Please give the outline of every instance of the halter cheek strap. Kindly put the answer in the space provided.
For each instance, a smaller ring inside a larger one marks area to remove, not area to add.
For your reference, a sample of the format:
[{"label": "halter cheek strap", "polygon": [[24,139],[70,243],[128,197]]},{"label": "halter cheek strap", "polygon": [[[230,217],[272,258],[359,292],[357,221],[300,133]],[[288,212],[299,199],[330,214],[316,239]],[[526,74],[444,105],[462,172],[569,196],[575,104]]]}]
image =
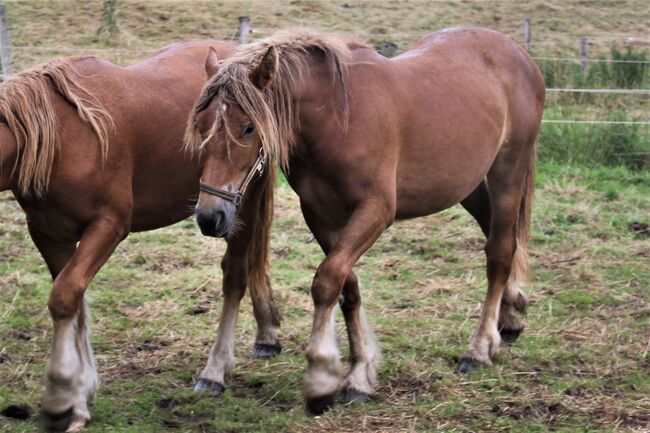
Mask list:
[{"label": "halter cheek strap", "polygon": [[199,187],[200,191],[232,202],[234,203],[236,207],[239,207],[249,183],[253,180],[253,178],[261,176],[264,171],[266,163],[266,154],[262,146],[259,151],[259,155],[256,161],[247,174],[237,191],[233,192],[211,186],[200,180],[199,183]]}]

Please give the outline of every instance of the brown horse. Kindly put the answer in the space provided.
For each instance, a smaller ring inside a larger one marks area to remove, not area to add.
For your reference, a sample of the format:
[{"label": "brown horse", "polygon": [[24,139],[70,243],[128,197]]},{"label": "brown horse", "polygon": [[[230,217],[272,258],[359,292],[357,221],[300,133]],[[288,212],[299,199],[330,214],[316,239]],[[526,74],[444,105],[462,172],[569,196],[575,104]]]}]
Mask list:
[{"label": "brown horse", "polygon": [[[279,160],[292,188],[297,192],[306,221],[326,255],[315,275],[311,290],[315,307],[312,332],[307,351],[308,366],[304,383],[308,409],[317,413],[329,407],[341,389],[347,402],[364,400],[374,392],[378,351],[362,311],[358,280],[352,269],[359,258],[395,220],[428,215],[461,203],[478,222],[486,237],[488,290],[478,327],[467,352],[460,358],[460,371],[467,371],[478,365],[490,365],[502,338],[516,338],[524,327],[515,313],[526,308],[526,299],[520,287],[529,272],[526,251],[535,166],[535,142],[543,111],[544,85],[539,69],[523,49],[502,34],[485,29],[450,29],[426,36],[404,54],[388,60],[366,46],[307,31],[285,32],[243,47],[217,65],[213,56],[207,60],[219,69],[206,86],[189,121],[185,146],[202,152],[204,167],[196,219],[204,233],[222,236],[229,232],[236,208],[228,194],[267,156]],[[345,380],[342,376],[332,314],[340,298],[350,341],[351,369]]]},{"label": "brown horse", "polygon": [[[198,41],[170,45],[131,67],[123,68],[96,57],[81,57],[56,60],[14,76],[0,86],[0,190],[11,189],[26,214],[30,234],[51,272],[54,282],[48,305],[54,322],[54,344],[47,374],[48,382],[42,405],[44,425],[50,431],[75,430],[83,426],[90,417],[88,405],[95,393],[98,378],[89,339],[84,297],[87,286],[118,244],[129,232],[149,230],[170,225],[192,215],[192,200],[197,197],[201,168],[199,161],[182,152],[183,134],[187,116],[207,79],[204,60],[210,49],[225,57],[234,49],[230,44],[214,41]],[[224,302],[218,335],[196,389],[223,393],[224,376],[233,364],[234,328],[239,304],[247,285],[250,289],[258,330],[253,357],[270,357],[282,350],[275,332],[281,318],[273,303],[266,273],[272,204],[267,195],[272,189],[270,184],[261,184],[242,203],[241,219],[247,229],[228,238],[228,248],[222,262]]]}]

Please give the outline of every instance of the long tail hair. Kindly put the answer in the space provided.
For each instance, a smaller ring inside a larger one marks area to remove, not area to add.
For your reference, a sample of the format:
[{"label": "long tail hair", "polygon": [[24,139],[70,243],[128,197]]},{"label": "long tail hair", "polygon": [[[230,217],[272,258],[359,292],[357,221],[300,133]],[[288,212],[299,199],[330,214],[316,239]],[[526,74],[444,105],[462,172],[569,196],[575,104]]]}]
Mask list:
[{"label": "long tail hair", "polygon": [[18,156],[13,171],[18,177],[18,189],[22,195],[42,197],[48,188],[54,160],[59,147],[60,127],[54,105],[49,96],[51,88],[59,94],[77,109],[79,117],[89,124],[98,138],[103,161],[107,157],[109,129],[113,127],[113,121],[110,115],[93,95],[78,83],[77,76],[70,59],[57,59],[13,76],[0,85],[0,120],[6,124],[14,136],[17,144]]},{"label": "long tail hair", "polygon": [[[530,262],[527,250],[530,232],[531,213],[534,189],[536,166],[536,150],[534,146],[526,168],[526,178],[521,197],[519,213],[516,228],[516,248],[512,264],[512,268],[508,288],[518,288],[530,281]],[[525,312],[527,305],[525,298],[520,296],[510,300],[514,303],[517,310]],[[505,296],[512,296],[517,293],[506,293]]]},{"label": "long tail hair", "polygon": [[264,299],[267,306],[274,326],[279,327],[282,317],[274,302],[268,274],[270,267],[269,257],[270,253],[271,229],[273,217],[274,195],[274,189],[277,169],[275,164],[270,160],[262,180],[261,193],[256,211],[256,217],[254,222],[252,239],[248,247],[247,255],[248,265],[248,285],[252,299]]}]

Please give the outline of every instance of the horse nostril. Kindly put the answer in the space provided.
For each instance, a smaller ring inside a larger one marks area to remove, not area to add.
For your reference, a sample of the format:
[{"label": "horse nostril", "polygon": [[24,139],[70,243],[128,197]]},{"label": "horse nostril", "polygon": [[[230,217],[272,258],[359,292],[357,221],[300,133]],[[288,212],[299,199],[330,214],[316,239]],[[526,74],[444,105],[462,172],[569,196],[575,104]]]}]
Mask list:
[{"label": "horse nostril", "polygon": [[201,211],[197,210],[195,214],[197,223],[203,235],[214,237],[219,237],[224,236],[228,228],[228,220],[226,211],[222,209],[214,209],[207,211]]},{"label": "horse nostril", "polygon": [[226,214],[224,210],[219,210],[215,212],[214,225],[215,230],[219,233],[221,233],[225,232],[225,226],[227,222],[227,219]]},{"label": "horse nostril", "polygon": [[225,219],[225,212],[222,210],[220,210],[215,213],[215,224],[214,222],[215,227],[219,227]]}]

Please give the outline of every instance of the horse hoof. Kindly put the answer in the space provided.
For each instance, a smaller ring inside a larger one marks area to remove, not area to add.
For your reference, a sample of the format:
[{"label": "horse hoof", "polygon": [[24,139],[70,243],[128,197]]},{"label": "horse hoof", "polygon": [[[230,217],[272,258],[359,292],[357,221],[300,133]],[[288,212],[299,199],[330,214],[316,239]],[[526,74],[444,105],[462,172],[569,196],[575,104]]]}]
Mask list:
[{"label": "horse hoof", "polygon": [[306,407],[308,412],[313,415],[319,415],[323,413],[333,407],[336,399],[336,393],[332,394],[328,394],[320,397],[307,398],[306,403]]},{"label": "horse hoof", "polygon": [[225,386],[215,381],[209,380],[210,379],[199,378],[196,383],[194,389],[195,392],[204,392],[212,394],[214,396],[218,396],[222,395],[225,391]]},{"label": "horse hoof", "polygon": [[71,425],[73,418],[73,407],[64,412],[59,414],[55,414],[46,412],[41,412],[40,418],[42,427],[45,432],[50,433],[59,433],[66,432]]},{"label": "horse hoof", "polygon": [[474,359],[470,358],[462,358],[459,363],[458,372],[464,374],[469,373],[478,369],[484,365],[482,363]]},{"label": "horse hoof", "polygon": [[282,347],[280,343],[271,344],[267,344],[257,343],[254,347],[251,353],[251,357],[258,359],[270,359],[280,354],[282,350]]},{"label": "horse hoof", "polygon": [[513,342],[518,339],[518,338],[523,331],[523,329],[503,329],[499,330],[502,341],[507,342]]},{"label": "horse hoof", "polygon": [[369,395],[365,393],[352,389],[346,389],[343,394],[343,399],[346,404],[363,403],[369,401],[370,399]]}]

